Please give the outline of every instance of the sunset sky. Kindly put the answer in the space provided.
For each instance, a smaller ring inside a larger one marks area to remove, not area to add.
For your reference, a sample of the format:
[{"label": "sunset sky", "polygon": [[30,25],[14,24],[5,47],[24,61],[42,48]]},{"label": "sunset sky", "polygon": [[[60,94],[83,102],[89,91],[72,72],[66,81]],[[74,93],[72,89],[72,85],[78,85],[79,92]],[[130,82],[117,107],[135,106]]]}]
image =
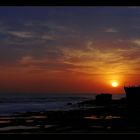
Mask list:
[{"label": "sunset sky", "polygon": [[[36,92],[51,93],[108,93],[124,93],[123,86],[126,85],[140,85],[140,7],[101,7],[0,7],[0,92],[25,92],[32,93]],[[117,81],[119,85],[116,87],[112,87],[111,84],[113,81]]]}]

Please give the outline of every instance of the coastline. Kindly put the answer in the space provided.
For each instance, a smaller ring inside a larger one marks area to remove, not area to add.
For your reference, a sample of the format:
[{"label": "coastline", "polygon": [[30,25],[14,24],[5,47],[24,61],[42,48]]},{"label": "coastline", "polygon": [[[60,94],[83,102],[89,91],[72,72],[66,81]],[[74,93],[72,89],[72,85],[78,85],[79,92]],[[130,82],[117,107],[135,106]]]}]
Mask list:
[{"label": "coastline", "polygon": [[0,133],[6,133],[15,134],[19,133],[22,134],[47,133],[99,133],[103,132],[107,133],[122,132],[129,131],[126,129],[125,108],[118,109],[111,106],[105,106],[93,107],[93,105],[90,106],[92,107],[82,107],[78,109],[64,110],[51,111],[39,112],[33,112],[19,113],[8,116],[0,116]]}]

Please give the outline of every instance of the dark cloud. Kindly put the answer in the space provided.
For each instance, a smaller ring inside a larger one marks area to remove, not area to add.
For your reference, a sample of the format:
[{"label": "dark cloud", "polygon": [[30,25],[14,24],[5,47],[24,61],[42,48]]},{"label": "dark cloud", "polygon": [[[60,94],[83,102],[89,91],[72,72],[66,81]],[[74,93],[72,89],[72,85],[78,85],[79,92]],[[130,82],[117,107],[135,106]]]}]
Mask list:
[{"label": "dark cloud", "polygon": [[[47,8],[40,9],[42,8],[4,8],[0,9],[0,11],[8,11],[4,15],[0,14],[1,19],[0,36],[1,41],[0,52],[0,62],[9,64],[13,63],[17,64],[17,62],[28,62],[28,65],[36,66],[41,69],[45,68],[51,70],[59,69],[60,71],[67,70],[76,71],[80,72],[80,70],[88,73],[92,73],[103,72],[111,71],[114,66],[115,72],[118,70],[119,73],[121,71],[126,72],[126,69],[130,69],[134,69],[139,61],[139,31],[134,27],[139,27],[138,23],[140,22],[139,15],[140,9],[120,8],[103,8],[99,7],[95,8],[51,8]],[[9,19],[5,19],[6,15]],[[22,13],[28,13],[27,15]]]}]

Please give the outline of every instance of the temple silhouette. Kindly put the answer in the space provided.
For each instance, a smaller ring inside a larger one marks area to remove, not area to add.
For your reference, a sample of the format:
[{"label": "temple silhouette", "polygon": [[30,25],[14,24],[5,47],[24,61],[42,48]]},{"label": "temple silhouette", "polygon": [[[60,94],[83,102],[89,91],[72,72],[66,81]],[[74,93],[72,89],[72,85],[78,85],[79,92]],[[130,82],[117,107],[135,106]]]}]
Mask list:
[{"label": "temple silhouette", "polygon": [[126,93],[126,97],[128,105],[135,106],[140,106],[140,86],[130,86],[128,87],[124,87],[125,93]]}]

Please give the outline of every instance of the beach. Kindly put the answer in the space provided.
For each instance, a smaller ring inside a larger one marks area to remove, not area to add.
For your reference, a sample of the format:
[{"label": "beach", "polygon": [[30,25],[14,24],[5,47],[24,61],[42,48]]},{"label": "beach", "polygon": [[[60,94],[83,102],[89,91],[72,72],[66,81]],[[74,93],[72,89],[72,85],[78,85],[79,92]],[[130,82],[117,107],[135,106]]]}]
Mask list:
[{"label": "beach", "polygon": [[125,132],[127,124],[126,125],[126,120],[125,115],[121,113],[125,111],[122,109],[116,112],[110,109],[112,108],[109,107],[102,107],[98,108],[87,108],[75,109],[64,111],[65,110],[55,111],[36,112],[32,112],[20,113],[15,115],[1,116],[0,119],[0,133],[19,133],[23,134],[42,133],[91,133],[112,132]]},{"label": "beach", "polygon": [[[33,98],[29,98],[29,96],[22,96],[14,98],[5,98],[5,100],[2,100],[0,104],[1,111],[0,114],[0,134],[58,134],[78,134],[84,134],[88,133],[92,134],[97,133],[125,133],[140,132],[140,125],[138,124],[139,120],[136,120],[136,115],[131,115],[136,112],[133,107],[134,113],[128,109],[126,99],[122,95],[122,98],[112,98],[111,94],[100,94],[95,98],[92,96],[71,96],[73,95],[67,96],[53,96],[48,97],[43,95],[44,96],[39,95]],[[40,96],[40,98],[37,97]]]}]

